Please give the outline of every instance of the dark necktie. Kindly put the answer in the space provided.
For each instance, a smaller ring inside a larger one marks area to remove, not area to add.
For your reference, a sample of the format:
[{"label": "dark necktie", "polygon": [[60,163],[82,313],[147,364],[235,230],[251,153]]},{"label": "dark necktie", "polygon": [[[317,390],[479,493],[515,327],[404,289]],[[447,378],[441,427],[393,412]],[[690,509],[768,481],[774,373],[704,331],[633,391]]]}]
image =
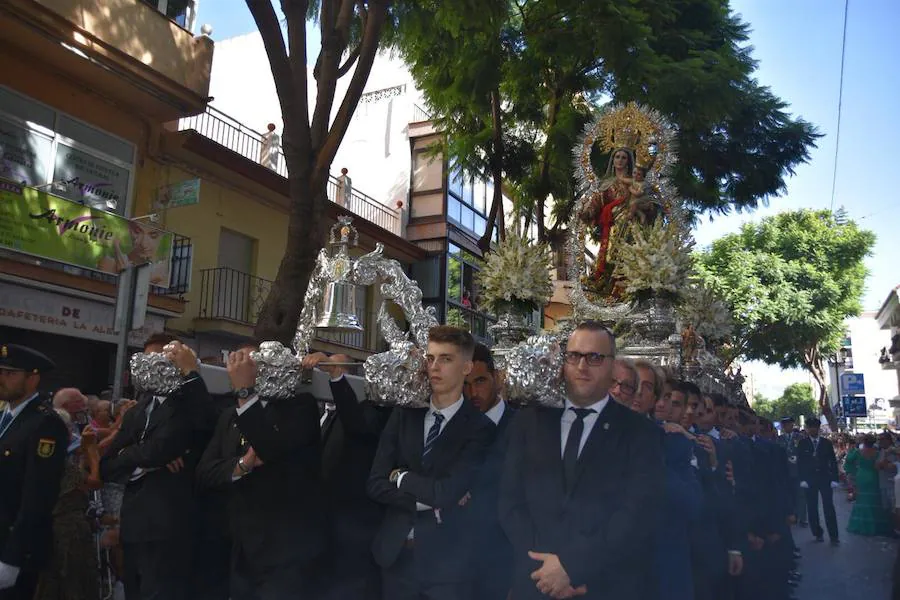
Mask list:
[{"label": "dark necktie", "polygon": [[0,437],[4,434],[6,429],[13,420],[12,412],[8,410],[4,410],[0,418]]},{"label": "dark necktie", "polygon": [[433,448],[434,445],[441,432],[441,425],[445,417],[439,412],[436,411],[433,413],[435,421],[428,431],[423,449],[423,462],[424,462]]},{"label": "dark necktie", "polygon": [[569,408],[575,413],[576,417],[570,428],[563,454],[564,471],[566,488],[569,491],[574,484],[581,439],[584,431],[584,420],[587,416],[596,412],[594,409],[573,408]]}]

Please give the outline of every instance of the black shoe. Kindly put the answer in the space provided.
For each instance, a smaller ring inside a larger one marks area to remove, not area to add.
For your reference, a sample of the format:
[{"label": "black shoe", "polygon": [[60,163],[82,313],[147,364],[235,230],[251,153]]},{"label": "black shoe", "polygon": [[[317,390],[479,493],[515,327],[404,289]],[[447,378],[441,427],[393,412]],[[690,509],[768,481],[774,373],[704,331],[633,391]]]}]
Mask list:
[{"label": "black shoe", "polygon": [[799,560],[802,556],[800,551],[799,550],[795,550],[793,553],[793,558],[797,560]]},{"label": "black shoe", "polygon": [[824,542],[824,538],[822,535],[818,535],[816,536],[815,537],[815,542],[820,543]]},{"label": "black shoe", "polygon": [[840,546],[840,540],[838,539],[831,539],[831,545],[835,547]]},{"label": "black shoe", "polygon": [[808,527],[808,522],[804,521],[802,521],[797,524],[801,527],[804,528]]}]

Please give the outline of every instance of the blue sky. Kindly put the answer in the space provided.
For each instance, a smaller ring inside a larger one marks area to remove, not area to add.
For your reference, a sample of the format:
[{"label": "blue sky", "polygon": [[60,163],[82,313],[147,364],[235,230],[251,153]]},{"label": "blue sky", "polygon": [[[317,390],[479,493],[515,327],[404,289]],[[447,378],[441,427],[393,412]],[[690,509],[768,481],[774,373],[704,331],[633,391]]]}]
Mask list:
[{"label": "blue sky", "polygon": [[[878,309],[892,287],[900,283],[900,276],[893,264],[900,246],[896,241],[900,228],[900,216],[891,179],[895,157],[890,153],[900,135],[897,112],[900,77],[895,61],[900,54],[900,38],[895,31],[900,18],[900,4],[894,0],[851,1],[847,30],[847,46],[844,83],[843,114],[834,207],[845,206],[853,219],[879,237],[874,255],[866,261],[871,272],[863,305],[870,310]],[[769,205],[753,212],[706,220],[697,228],[696,239],[703,246],[725,233],[738,230],[741,223],[788,209],[830,207],[836,133],[844,1],[840,0],[732,0],[732,7],[752,28],[750,42],[754,47],[753,55],[760,63],[756,77],[791,105],[789,110],[814,123],[823,135],[808,164],[800,166],[788,182],[787,193],[769,200]],[[213,38],[219,40],[254,31],[255,26],[243,0],[212,0],[200,4],[199,22],[213,25]],[[310,60],[314,60],[318,46],[317,31],[310,32]]]}]

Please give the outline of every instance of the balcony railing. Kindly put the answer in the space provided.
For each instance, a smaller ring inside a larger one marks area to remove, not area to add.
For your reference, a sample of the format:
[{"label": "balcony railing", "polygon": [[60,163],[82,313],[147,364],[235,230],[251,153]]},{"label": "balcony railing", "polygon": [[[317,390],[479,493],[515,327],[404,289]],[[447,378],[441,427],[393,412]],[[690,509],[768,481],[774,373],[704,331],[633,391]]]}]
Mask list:
[{"label": "balcony railing", "polygon": [[231,268],[221,267],[217,268],[201,270],[200,318],[224,320],[251,326],[256,323],[264,302],[271,288],[272,282]]},{"label": "balcony railing", "polygon": [[[226,267],[201,270],[200,318],[222,320],[249,326],[255,326],[264,303],[272,287],[272,281]],[[331,343],[362,350],[372,350],[366,348],[364,332],[357,333],[317,333],[316,338]],[[364,309],[366,288],[360,287],[359,291],[361,295],[357,300],[357,315],[361,324],[365,327],[366,317]]]},{"label": "balcony railing", "polygon": [[[178,131],[193,130],[215,142],[258,164],[266,166],[286,179],[288,174],[284,153],[279,149],[275,152],[266,135],[247,127],[235,119],[208,105],[204,113],[178,120]],[[401,235],[401,221],[398,212],[373,198],[352,188],[349,194],[341,193],[342,189],[338,178],[332,175],[328,178],[327,195],[330,200],[342,206],[355,214],[397,235]]]},{"label": "balcony railing", "polygon": [[432,120],[431,113],[417,104],[413,106],[413,111],[412,122],[415,123],[426,122]]}]

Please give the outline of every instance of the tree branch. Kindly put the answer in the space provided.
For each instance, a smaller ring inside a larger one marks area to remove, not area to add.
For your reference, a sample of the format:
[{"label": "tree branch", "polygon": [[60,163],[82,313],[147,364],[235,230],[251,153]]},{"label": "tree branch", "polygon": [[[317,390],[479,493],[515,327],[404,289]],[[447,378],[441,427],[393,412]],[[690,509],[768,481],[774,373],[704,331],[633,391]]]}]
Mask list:
[{"label": "tree branch", "polygon": [[360,50],[357,67],[353,74],[341,104],[325,140],[320,149],[315,165],[316,177],[327,177],[328,169],[349,126],[350,121],[361,96],[372,67],[379,45],[382,29],[386,19],[389,0],[374,0],[370,2],[366,26],[359,46]]},{"label": "tree branch", "polygon": [[357,45],[354,49],[350,54],[345,62],[338,70],[337,74],[337,78],[339,79],[346,75],[350,70],[355,63],[358,58],[360,54],[361,45]]},{"label": "tree branch", "polygon": [[[269,61],[277,93],[282,109],[286,130],[289,129],[287,122],[308,123],[308,109],[305,91],[301,95],[296,94],[297,87],[292,70],[280,24],[272,4],[270,0],[245,0],[260,33]],[[303,61],[305,65],[305,38],[303,42],[304,52]],[[302,136],[302,132],[292,132],[291,138],[295,133]],[[305,90],[305,79],[302,86]],[[286,0],[284,4],[291,4]],[[288,113],[292,113],[289,118]]]}]

